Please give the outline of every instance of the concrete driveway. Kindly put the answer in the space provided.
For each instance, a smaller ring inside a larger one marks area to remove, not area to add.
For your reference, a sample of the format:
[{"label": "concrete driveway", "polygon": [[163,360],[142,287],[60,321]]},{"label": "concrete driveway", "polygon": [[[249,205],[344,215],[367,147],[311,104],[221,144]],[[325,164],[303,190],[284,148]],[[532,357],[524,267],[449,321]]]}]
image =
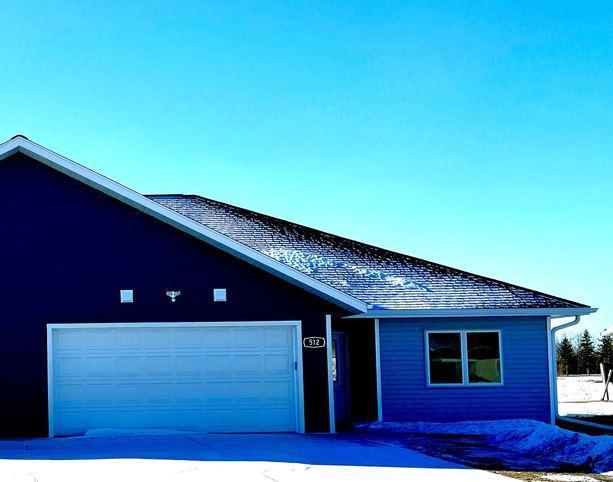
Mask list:
[{"label": "concrete driveway", "polygon": [[60,481],[64,482],[140,480],[147,481],[278,481],[366,481],[425,480],[429,482],[470,480],[476,482],[510,480],[498,475],[473,469],[420,454],[397,445],[394,439],[360,435],[309,435],[287,434],[230,435],[192,434],[132,434],[105,433],[94,436],[46,439],[8,440],[0,441],[0,481]]}]

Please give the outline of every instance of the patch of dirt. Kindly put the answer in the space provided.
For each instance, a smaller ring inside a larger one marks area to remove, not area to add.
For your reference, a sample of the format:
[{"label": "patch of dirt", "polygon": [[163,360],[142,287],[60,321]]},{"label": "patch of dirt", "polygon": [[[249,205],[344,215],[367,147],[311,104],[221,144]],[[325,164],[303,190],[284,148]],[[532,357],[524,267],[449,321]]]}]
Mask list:
[{"label": "patch of dirt", "polygon": [[510,471],[492,471],[498,474],[508,477],[528,482],[611,482],[613,479],[611,476],[598,474],[580,474],[556,472],[555,473],[549,472]]}]

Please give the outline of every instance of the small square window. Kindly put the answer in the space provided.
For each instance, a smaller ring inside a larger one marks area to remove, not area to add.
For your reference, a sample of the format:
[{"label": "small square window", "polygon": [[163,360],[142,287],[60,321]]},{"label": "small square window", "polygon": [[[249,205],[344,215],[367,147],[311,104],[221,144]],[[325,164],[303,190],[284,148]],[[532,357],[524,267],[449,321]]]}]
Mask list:
[{"label": "small square window", "polygon": [[227,300],[227,290],[225,289],[214,289],[213,292],[214,302],[226,302]]},{"label": "small square window", "polygon": [[133,303],[133,290],[120,290],[120,302],[123,303]]}]

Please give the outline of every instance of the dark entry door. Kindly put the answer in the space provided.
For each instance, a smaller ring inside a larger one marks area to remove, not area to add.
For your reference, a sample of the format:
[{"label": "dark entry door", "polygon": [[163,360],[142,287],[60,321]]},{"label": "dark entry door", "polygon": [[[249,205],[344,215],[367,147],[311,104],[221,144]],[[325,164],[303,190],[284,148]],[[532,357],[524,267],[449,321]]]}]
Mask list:
[{"label": "dark entry door", "polygon": [[349,389],[348,366],[347,337],[346,333],[342,332],[333,332],[332,339],[332,368],[334,396],[335,422],[337,430],[347,430],[349,427],[350,414],[349,413]]}]

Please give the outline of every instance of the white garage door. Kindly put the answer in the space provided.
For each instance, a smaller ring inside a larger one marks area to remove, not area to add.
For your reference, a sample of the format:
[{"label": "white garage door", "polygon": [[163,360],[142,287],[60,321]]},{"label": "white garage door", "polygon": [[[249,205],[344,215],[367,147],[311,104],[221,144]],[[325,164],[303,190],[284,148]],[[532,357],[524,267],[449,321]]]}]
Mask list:
[{"label": "white garage door", "polygon": [[288,432],[301,430],[301,393],[298,381],[299,358],[296,349],[296,324],[270,323],[214,323],[91,325],[48,325],[50,435],[80,434],[91,428],[156,428],[216,432]]}]

